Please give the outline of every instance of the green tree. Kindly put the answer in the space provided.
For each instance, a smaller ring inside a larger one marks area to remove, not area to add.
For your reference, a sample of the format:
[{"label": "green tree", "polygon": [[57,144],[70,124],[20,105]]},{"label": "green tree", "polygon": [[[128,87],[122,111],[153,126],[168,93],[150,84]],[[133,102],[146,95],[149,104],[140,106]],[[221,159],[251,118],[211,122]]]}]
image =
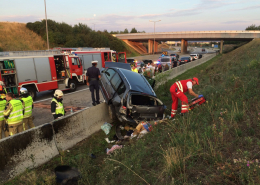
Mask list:
[{"label": "green tree", "polygon": [[132,29],[130,33],[137,33],[137,31],[135,27],[133,28]]},{"label": "green tree", "polygon": [[260,30],[260,26],[255,26],[257,25],[253,24],[252,25],[247,27],[246,30]]},{"label": "green tree", "polygon": [[126,27],[123,33],[129,33],[128,29]]}]

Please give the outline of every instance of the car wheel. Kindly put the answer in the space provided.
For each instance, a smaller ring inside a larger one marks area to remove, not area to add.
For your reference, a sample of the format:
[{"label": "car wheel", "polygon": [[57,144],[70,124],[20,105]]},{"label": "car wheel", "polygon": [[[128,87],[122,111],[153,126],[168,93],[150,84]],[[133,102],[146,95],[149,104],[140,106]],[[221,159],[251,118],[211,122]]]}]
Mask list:
[{"label": "car wheel", "polygon": [[71,92],[72,92],[76,91],[77,87],[77,82],[74,80],[69,80],[69,87]]},{"label": "car wheel", "polygon": [[108,104],[108,110],[109,116],[112,122],[117,121],[116,113],[115,108],[111,103],[109,106]]}]

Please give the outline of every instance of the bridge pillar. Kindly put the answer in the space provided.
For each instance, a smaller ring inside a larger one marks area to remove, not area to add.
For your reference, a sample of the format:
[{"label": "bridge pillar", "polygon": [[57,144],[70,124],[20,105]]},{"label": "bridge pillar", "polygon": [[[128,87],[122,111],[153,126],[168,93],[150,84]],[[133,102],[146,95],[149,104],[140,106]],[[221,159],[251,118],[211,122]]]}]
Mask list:
[{"label": "bridge pillar", "polygon": [[155,52],[154,50],[155,53],[158,52],[158,42],[155,42]]},{"label": "bridge pillar", "polygon": [[188,42],[187,40],[182,39],[181,42],[181,53],[186,53],[187,52]]},{"label": "bridge pillar", "polygon": [[148,40],[148,53],[151,54],[153,53],[153,40]]},{"label": "bridge pillar", "polygon": [[221,40],[220,43],[220,54],[224,53],[223,52],[223,42],[225,41]]}]

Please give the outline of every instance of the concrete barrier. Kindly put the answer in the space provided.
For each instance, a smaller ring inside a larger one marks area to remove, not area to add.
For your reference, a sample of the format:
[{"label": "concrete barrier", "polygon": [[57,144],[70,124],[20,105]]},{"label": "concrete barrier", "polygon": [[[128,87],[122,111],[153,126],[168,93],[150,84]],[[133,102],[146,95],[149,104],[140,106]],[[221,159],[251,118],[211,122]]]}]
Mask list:
[{"label": "concrete barrier", "polygon": [[161,73],[155,76],[156,83],[155,88],[155,89],[159,87],[161,85],[165,83],[169,80],[183,73],[189,69],[193,68],[204,63],[208,61],[216,56],[216,54],[209,54],[211,55],[207,55],[202,58],[198,60],[193,61],[186,64],[182,65],[179,66],[171,69],[167,71]]},{"label": "concrete barrier", "polygon": [[66,150],[99,130],[101,126],[104,122],[110,122],[108,114],[108,109],[107,104],[103,103],[94,107],[84,109],[73,114],[67,116],[62,119],[48,123],[4,139],[0,140],[0,182],[4,182],[18,175],[28,169],[34,168],[48,161],[59,154],[59,150]]}]

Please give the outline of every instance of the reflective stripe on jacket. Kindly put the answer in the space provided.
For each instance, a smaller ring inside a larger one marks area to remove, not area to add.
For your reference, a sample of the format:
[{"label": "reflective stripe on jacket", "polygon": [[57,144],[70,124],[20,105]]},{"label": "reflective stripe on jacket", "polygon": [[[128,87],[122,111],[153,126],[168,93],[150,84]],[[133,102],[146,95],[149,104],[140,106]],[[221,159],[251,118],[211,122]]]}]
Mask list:
[{"label": "reflective stripe on jacket", "polygon": [[7,120],[7,122],[9,125],[18,123],[22,121],[23,119],[23,106],[21,101],[19,100],[12,99],[12,100],[9,101],[9,102],[11,105],[12,106],[12,110]]},{"label": "reflective stripe on jacket", "polygon": [[188,81],[192,82],[192,80],[190,79],[188,80],[183,80],[175,82],[176,85],[180,91],[184,93],[188,91],[187,84],[187,82],[190,82]]},{"label": "reflective stripe on jacket", "polygon": [[29,96],[25,98],[26,97],[24,97],[20,99],[24,101],[24,110],[25,108],[24,114],[24,118],[27,118],[31,116],[32,114],[32,110],[33,100],[31,96]]},{"label": "reflective stripe on jacket", "polygon": [[[3,113],[5,109],[6,104],[6,100],[0,100],[0,121],[4,120],[4,114]],[[0,129],[1,129],[1,128],[0,127]]]},{"label": "reflective stripe on jacket", "polygon": [[52,100],[53,101],[56,103],[56,107],[55,114],[60,114],[64,115],[65,113],[64,108],[62,103],[57,101],[54,97]]}]

